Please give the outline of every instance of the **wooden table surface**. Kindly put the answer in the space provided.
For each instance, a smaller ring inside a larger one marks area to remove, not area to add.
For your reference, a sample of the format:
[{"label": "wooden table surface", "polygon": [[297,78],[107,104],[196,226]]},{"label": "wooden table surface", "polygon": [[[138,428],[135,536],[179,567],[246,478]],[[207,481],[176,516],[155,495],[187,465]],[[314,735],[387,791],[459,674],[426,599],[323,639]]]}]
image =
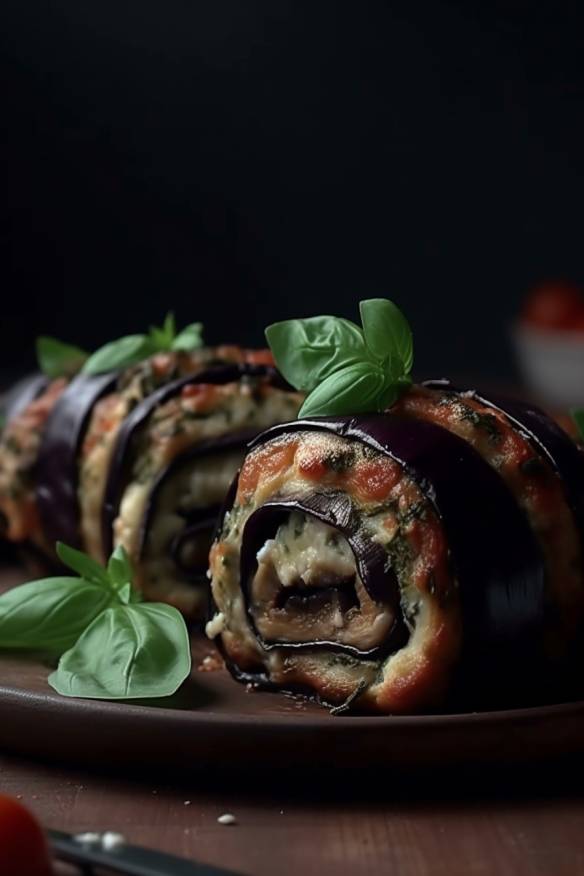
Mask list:
[{"label": "wooden table surface", "polygon": [[[584,872],[584,795],[581,791],[581,763],[482,775],[452,775],[446,772],[422,776],[379,773],[362,776],[349,773],[341,763],[336,774],[259,775],[253,772],[215,778],[209,775],[157,776],[99,775],[80,768],[42,764],[4,756],[0,758],[0,790],[20,798],[50,827],[72,832],[112,829],[120,831],[129,841],[169,851],[248,874],[304,874],[399,874],[403,876],[474,874],[569,876]],[[229,811],[238,819],[235,826],[221,826],[216,818]]]}]

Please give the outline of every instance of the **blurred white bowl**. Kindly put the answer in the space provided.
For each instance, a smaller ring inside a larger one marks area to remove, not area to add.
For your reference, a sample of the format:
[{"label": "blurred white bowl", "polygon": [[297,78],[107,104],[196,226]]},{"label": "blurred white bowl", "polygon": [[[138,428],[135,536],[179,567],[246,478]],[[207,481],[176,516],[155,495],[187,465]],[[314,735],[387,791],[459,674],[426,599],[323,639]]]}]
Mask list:
[{"label": "blurred white bowl", "polygon": [[563,407],[584,406],[584,332],[576,332],[538,329],[521,325],[514,328],[513,337],[519,365],[524,379],[529,388],[544,401]]}]

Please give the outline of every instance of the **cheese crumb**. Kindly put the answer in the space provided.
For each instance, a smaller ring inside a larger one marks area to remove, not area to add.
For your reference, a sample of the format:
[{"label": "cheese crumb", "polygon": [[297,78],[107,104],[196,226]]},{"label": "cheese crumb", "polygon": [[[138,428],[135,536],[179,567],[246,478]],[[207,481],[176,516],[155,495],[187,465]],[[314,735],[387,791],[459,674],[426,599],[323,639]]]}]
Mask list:
[{"label": "cheese crumb", "polygon": [[229,813],[225,813],[217,818],[218,823],[222,825],[233,825],[237,824],[237,819],[233,814]]},{"label": "cheese crumb", "polygon": [[112,851],[124,845],[126,841],[124,836],[119,833],[111,831],[105,831],[101,838],[101,846],[104,851]]},{"label": "cheese crumb", "polygon": [[84,832],[74,836],[75,841],[83,845],[91,845],[99,843],[101,839],[101,835],[96,832]]},{"label": "cheese crumb", "polygon": [[219,612],[206,624],[205,631],[208,638],[213,638],[220,634],[224,629],[225,615],[221,612]]}]

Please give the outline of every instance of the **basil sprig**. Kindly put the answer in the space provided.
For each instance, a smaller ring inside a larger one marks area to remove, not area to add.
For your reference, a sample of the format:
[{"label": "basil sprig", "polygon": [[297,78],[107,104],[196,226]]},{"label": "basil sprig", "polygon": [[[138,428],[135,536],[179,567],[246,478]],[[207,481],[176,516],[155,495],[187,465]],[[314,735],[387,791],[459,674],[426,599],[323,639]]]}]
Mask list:
[{"label": "basil sprig", "polygon": [[201,323],[192,323],[177,333],[174,314],[168,313],[162,326],[152,326],[147,334],[128,335],[108,343],[97,350],[88,358],[83,367],[83,373],[94,375],[131,366],[157,353],[174,351],[187,352],[200,348],[203,343]]},{"label": "basil sprig", "polygon": [[89,354],[80,348],[63,342],[55,338],[47,336],[39,336],[36,341],[36,348],[38,364],[42,372],[51,379],[62,377],[71,377],[79,371],[87,360]]},{"label": "basil sprig", "polygon": [[382,411],[395,402],[399,396],[412,383],[413,347],[412,333],[406,318],[394,303],[386,299],[369,299],[360,302],[362,328],[348,320],[332,316],[324,316],[283,321],[270,325],[266,330],[266,337],[274,355],[277,366],[287,381],[297,389],[308,393],[299,413],[299,417],[351,414]]},{"label": "basil sprig", "polygon": [[127,554],[121,546],[115,550],[105,568],[83,553],[58,542],[57,552],[62,562],[77,573],[80,577],[54,577],[23,584],[0,596],[0,648],[43,651],[60,657],[56,670],[49,676],[49,684],[63,696],[110,699],[155,698],[168,696],[175,692],[191,672],[190,642],[184,619],[174,607],[155,603],[142,603],[140,594],[132,585],[132,568]]}]

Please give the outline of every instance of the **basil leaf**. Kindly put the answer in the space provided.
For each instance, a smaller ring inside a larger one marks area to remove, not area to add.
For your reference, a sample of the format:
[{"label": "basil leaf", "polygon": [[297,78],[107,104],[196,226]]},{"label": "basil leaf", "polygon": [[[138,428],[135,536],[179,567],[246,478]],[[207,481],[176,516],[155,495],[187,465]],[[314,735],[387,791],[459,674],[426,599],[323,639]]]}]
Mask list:
[{"label": "basil leaf", "polygon": [[579,434],[580,439],[584,441],[584,409],[572,409],[570,412],[573,419],[577,427]]},{"label": "basil leaf", "polygon": [[166,352],[169,348],[165,331],[155,326],[150,327],[148,338],[151,344],[153,352]]},{"label": "basil leaf", "polygon": [[72,646],[88,625],[106,609],[111,602],[112,594],[100,585],[71,577],[55,577],[35,581],[15,587],[0,596],[0,648],[44,650],[60,654]]},{"label": "basil leaf", "polygon": [[265,331],[266,337],[274,355],[277,366],[287,381],[300,391],[311,392],[324,380],[335,371],[353,362],[369,358],[362,331],[358,326],[348,320],[331,316],[321,316],[305,319],[298,319],[279,322],[268,326]]},{"label": "basil leaf", "polygon": [[386,385],[380,396],[379,403],[379,410],[384,411],[390,408],[398,399],[403,393],[407,389],[412,385],[412,380],[410,376],[396,378],[394,382],[386,381]]},{"label": "basil leaf", "polygon": [[200,348],[203,344],[202,331],[203,327],[201,322],[191,324],[186,327],[176,336],[172,342],[171,347],[172,351],[181,351],[188,352]]},{"label": "basil leaf", "polygon": [[61,542],[57,542],[56,547],[56,552],[62,563],[76,572],[87,581],[104,586],[109,587],[109,580],[108,575],[103,567],[88,555],[69,546]]},{"label": "basil leaf", "polygon": [[174,314],[171,310],[166,316],[163,325],[163,331],[165,335],[169,347],[176,335],[176,324]]},{"label": "basil leaf", "polygon": [[82,370],[86,374],[97,374],[124,368],[141,361],[156,351],[151,339],[145,335],[130,335],[109,343],[100,348],[89,357]]},{"label": "basil leaf", "polygon": [[173,312],[169,312],[166,316],[162,327],[150,326],[149,337],[155,350],[159,352],[165,352],[171,350],[172,345],[176,332],[176,326]]},{"label": "basil leaf", "polygon": [[133,576],[133,569],[128,554],[122,545],[118,545],[110,557],[107,568],[107,574],[112,585],[118,589],[129,583],[131,584]]},{"label": "basil leaf", "polygon": [[78,347],[70,345],[51,337],[42,336],[36,339],[37,358],[41,371],[50,378],[69,377],[77,373],[88,358],[88,353]]},{"label": "basil leaf", "polygon": [[399,361],[405,374],[410,373],[413,363],[413,342],[411,330],[407,321],[401,311],[392,301],[385,299],[368,299],[360,302],[360,311],[365,339],[368,347],[376,357],[383,360],[388,356],[395,356]]},{"label": "basil leaf", "polygon": [[118,589],[117,594],[119,601],[124,605],[128,605],[132,600],[133,589],[131,584],[129,581]]},{"label": "basil leaf", "polygon": [[165,697],[174,693],[190,673],[191,665],[190,643],[184,620],[178,611],[170,605],[154,604],[120,605],[107,609],[89,626],[72,648],[63,655],[56,670],[49,678],[50,685],[61,695],[91,698],[117,699]]},{"label": "basil leaf", "polygon": [[380,368],[376,368],[368,362],[358,362],[347,366],[330,375],[306,398],[298,416],[303,417],[335,415],[350,413],[355,414],[380,410],[379,399],[386,385],[385,375]]}]

